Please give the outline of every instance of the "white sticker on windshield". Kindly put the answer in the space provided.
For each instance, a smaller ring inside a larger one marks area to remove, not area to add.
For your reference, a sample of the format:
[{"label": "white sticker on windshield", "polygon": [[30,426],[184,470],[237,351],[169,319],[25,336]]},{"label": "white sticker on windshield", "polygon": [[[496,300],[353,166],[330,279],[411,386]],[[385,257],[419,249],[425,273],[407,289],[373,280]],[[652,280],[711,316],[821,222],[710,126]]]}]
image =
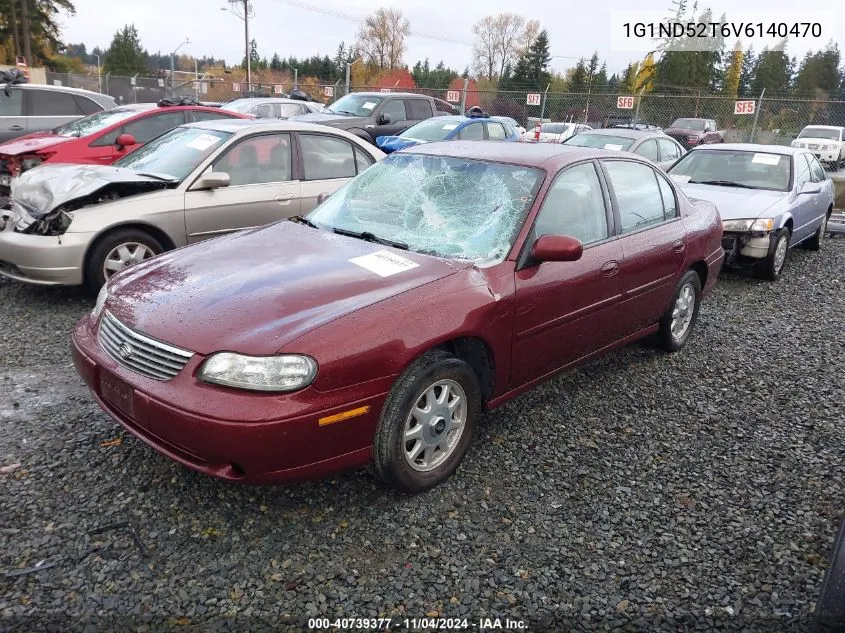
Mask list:
[{"label": "white sticker on windshield", "polygon": [[418,267],[417,263],[386,250],[381,250],[370,254],[350,259],[350,262],[377,274],[382,277],[387,277]]},{"label": "white sticker on windshield", "polygon": [[187,144],[187,146],[203,152],[218,142],[220,139],[214,135],[206,134],[202,134]]},{"label": "white sticker on windshield", "polygon": [[752,159],[752,163],[757,163],[769,165],[778,165],[780,161],[781,157],[780,155],[764,153],[755,153]]},{"label": "white sticker on windshield", "polygon": [[691,180],[691,176],[687,175],[679,174],[669,174],[671,179],[676,182],[680,184],[687,184]]},{"label": "white sticker on windshield", "polygon": [[444,130],[452,130],[456,128],[457,126],[457,124],[446,124],[442,126],[443,131]]},{"label": "white sticker on windshield", "polygon": [[372,110],[377,104],[373,102],[365,102],[361,107],[367,110]]},{"label": "white sticker on windshield", "polygon": [[603,149],[616,150],[622,150],[623,145],[617,144],[605,144]]}]

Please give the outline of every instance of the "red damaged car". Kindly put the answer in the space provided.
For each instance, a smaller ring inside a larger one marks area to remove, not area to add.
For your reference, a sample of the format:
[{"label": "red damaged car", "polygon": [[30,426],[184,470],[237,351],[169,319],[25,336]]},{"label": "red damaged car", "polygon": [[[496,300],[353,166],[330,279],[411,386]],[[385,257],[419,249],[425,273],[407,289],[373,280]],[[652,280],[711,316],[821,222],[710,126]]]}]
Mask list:
[{"label": "red damaged car", "polygon": [[93,311],[78,323],[72,335],[74,363],[100,405],[125,428],[164,455],[201,472],[231,480],[269,482],[320,476],[373,461],[379,477],[400,490],[417,491],[436,485],[455,471],[473,438],[480,416],[551,376],[609,350],[653,333],[666,351],[680,350],[690,337],[702,299],[713,289],[723,259],[721,219],[712,203],[689,201],[658,168],[634,155],[554,144],[430,143],[395,153],[362,173],[307,215],[170,252],[121,272],[101,291]]},{"label": "red damaged car", "polygon": [[0,145],[0,194],[8,194],[11,179],[24,171],[46,162],[61,163],[110,164],[149,141],[174,128],[187,123],[217,118],[252,118],[246,115],[198,105],[160,105],[147,103],[122,106],[98,112],[48,131],[40,132],[17,138]]}]

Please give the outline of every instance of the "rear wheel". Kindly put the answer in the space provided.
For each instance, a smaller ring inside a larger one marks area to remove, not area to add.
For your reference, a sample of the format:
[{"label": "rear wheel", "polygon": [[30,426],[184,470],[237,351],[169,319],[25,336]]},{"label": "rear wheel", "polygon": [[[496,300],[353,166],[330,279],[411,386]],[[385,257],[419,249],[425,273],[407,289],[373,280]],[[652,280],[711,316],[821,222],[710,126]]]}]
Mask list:
[{"label": "rear wheel", "polygon": [[690,270],[686,272],[679,282],[670,304],[659,323],[658,340],[660,347],[669,352],[675,352],[684,347],[690,337],[699,312],[701,297],[701,280],[695,271]]},{"label": "rear wheel", "polygon": [[147,232],[137,229],[119,229],[100,238],[91,249],[86,265],[85,275],[86,285],[90,292],[95,293],[116,273],[155,256],[165,250],[161,243],[154,237]]},{"label": "rear wheel", "polygon": [[784,267],[787,256],[790,236],[790,230],[784,226],[777,234],[770,247],[768,255],[764,260],[756,264],[754,271],[757,277],[771,281],[775,281],[779,278]]},{"label": "rear wheel", "polygon": [[411,364],[394,385],[386,401],[374,440],[375,473],[388,485],[406,492],[419,492],[439,484],[454,473],[472,441],[481,408],[480,389],[476,375],[467,363],[442,350],[431,350]]}]

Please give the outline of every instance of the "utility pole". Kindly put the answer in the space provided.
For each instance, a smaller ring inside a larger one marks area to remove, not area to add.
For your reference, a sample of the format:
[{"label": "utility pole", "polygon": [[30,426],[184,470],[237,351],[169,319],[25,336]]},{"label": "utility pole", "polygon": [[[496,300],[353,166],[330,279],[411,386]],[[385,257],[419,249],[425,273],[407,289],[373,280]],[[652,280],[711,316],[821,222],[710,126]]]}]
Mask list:
[{"label": "utility pole", "polygon": [[33,64],[31,46],[31,35],[29,17],[29,0],[21,0],[21,12],[22,28],[23,46],[25,59],[28,66]]}]

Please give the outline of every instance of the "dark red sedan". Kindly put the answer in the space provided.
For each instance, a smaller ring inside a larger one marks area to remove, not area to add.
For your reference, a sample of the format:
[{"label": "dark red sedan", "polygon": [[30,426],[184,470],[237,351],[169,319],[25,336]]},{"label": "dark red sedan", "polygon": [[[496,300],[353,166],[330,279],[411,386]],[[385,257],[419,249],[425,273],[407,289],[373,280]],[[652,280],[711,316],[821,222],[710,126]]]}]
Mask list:
[{"label": "dark red sedan", "polygon": [[8,193],[10,180],[22,172],[43,163],[110,164],[149,141],[176,127],[188,123],[217,118],[252,118],[246,115],[205,106],[167,106],[147,103],[122,106],[98,112],[48,131],[40,132],[17,138],[0,145],[0,193]]},{"label": "dark red sedan", "polygon": [[453,474],[472,440],[479,417],[541,381],[611,349],[652,334],[669,351],[681,349],[690,337],[702,298],[713,289],[723,259],[721,221],[712,203],[689,201],[658,168],[634,155],[553,144],[504,144],[453,142],[428,144],[398,152],[369,168],[306,216],[173,251],[119,273],[100,294],[93,312],[78,323],[72,335],[74,362],[100,405],[128,430],[165,455],[198,471],[232,480],[268,482],[319,476],[372,462],[381,478],[401,490],[420,491]]}]

